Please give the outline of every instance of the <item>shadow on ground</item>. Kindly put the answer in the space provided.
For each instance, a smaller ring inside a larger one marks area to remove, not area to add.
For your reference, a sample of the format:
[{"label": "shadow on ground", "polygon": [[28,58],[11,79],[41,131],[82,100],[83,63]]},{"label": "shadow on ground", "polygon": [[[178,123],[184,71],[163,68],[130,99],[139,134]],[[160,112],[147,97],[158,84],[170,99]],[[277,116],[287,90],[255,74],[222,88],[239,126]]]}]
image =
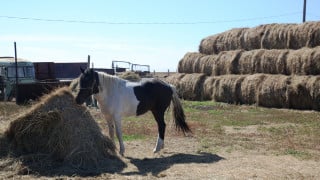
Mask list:
[{"label": "shadow on ground", "polygon": [[224,158],[214,154],[208,153],[190,154],[186,154],[178,153],[180,154],[175,154],[170,156],[157,158],[148,158],[140,159],[129,157],[127,157],[130,161],[133,164],[137,167],[139,171],[137,172],[126,172],[121,174],[126,175],[142,175],[144,176],[148,174],[148,173],[152,173],[153,176],[156,176],[163,171],[168,169],[172,166],[176,164],[177,164],[200,163],[198,164],[204,163],[208,164],[210,163],[214,163],[224,159]]}]

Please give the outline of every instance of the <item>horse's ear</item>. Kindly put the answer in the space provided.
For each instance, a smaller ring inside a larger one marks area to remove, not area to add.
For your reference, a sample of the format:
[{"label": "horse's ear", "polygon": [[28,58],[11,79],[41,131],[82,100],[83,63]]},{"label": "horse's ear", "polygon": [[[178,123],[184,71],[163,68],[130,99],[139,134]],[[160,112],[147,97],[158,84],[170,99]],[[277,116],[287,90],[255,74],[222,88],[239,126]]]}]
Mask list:
[{"label": "horse's ear", "polygon": [[99,79],[98,73],[96,72],[94,72],[96,83],[98,86],[100,84]]},{"label": "horse's ear", "polygon": [[80,65],[80,69],[83,74],[84,74],[84,70],[85,71]]}]

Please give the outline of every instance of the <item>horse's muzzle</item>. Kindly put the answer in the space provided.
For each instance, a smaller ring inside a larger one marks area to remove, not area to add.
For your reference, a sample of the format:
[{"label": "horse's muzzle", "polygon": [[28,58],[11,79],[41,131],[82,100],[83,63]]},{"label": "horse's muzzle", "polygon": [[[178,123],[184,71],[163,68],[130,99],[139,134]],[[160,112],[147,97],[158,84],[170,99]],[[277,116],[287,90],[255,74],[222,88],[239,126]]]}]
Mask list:
[{"label": "horse's muzzle", "polygon": [[79,105],[84,103],[84,101],[80,100],[79,96],[78,98],[77,96],[75,100],[78,105],[79,103]]}]

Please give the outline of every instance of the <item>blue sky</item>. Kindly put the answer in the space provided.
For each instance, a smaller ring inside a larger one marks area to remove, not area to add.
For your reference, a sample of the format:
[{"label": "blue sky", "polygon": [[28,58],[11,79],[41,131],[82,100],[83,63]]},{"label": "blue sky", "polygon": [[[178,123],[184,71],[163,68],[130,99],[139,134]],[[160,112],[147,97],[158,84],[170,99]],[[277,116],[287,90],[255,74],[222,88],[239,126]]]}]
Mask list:
[{"label": "blue sky", "polygon": [[[86,61],[89,54],[95,67],[110,68],[112,60],[130,61],[134,63],[151,65],[151,71],[176,71],[178,63],[185,53],[197,51],[201,40],[208,36],[238,27],[253,27],[261,24],[276,23],[302,23],[303,0],[244,0],[240,1],[232,0],[163,0],[159,1],[145,0],[118,0],[53,0],[49,1],[33,0],[1,0],[0,5],[0,56],[14,56],[13,41],[17,41],[18,57],[25,58],[33,61],[78,62]],[[307,21],[320,21],[320,0],[307,0]]]}]

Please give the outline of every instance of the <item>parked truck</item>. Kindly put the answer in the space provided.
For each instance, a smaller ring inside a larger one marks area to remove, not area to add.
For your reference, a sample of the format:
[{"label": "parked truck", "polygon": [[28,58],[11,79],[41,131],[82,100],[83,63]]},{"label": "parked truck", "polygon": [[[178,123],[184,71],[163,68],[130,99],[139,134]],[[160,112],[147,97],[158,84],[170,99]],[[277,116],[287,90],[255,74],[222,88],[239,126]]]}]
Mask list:
[{"label": "parked truck", "polygon": [[71,80],[79,76],[80,72],[80,67],[87,68],[87,62],[67,63],[41,62],[36,62],[34,63],[25,59],[18,58],[17,61],[18,84],[16,84],[16,68],[15,59],[12,57],[0,57],[0,101],[11,101],[15,96],[17,104],[22,104],[26,102],[31,99],[34,100],[38,98],[44,94],[49,92],[53,89],[62,86],[70,85]]},{"label": "parked truck", "polygon": [[[15,59],[12,57],[0,57],[0,100],[3,101],[8,101],[12,100],[13,97],[15,97],[16,74],[16,68]],[[35,72],[34,68],[33,63],[25,59],[18,58],[17,61],[18,84],[31,83],[35,83],[36,81],[35,76]]]}]

